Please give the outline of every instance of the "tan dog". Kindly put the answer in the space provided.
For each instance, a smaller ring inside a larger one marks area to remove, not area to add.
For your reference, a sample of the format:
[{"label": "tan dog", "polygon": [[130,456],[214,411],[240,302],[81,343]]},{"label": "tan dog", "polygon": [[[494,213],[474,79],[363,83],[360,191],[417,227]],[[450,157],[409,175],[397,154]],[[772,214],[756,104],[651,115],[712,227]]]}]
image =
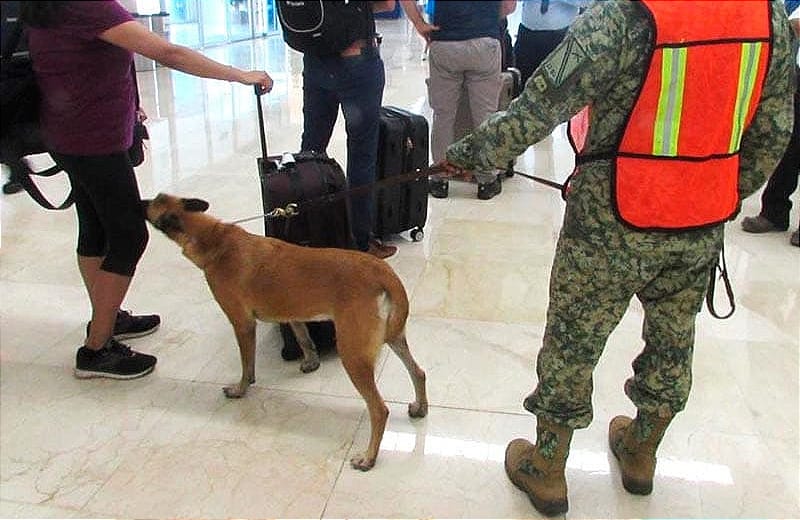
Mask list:
[{"label": "tan dog", "polygon": [[302,372],[309,372],[319,368],[319,357],[303,322],[330,319],[335,323],[339,356],[352,382],[366,402],[371,422],[370,442],[365,453],[350,460],[354,469],[367,470],[374,466],[389,412],[375,382],[375,363],[382,345],[386,342],[403,362],[412,380],[416,399],[408,408],[410,417],[425,417],[428,407],[424,372],[413,359],[406,342],[405,329],[408,312],[408,299],[402,283],[388,264],[365,253],[338,249],[308,248],[249,233],[236,225],[224,223],[204,213],[210,207],[206,201],[159,194],[155,199],[143,201],[147,220],[181,246],[185,256],[203,270],[212,293],[233,326],[241,355],[242,377],[238,384],[224,387],[226,397],[242,397],[255,379],[254,373],[256,320],[290,323],[303,353]]}]

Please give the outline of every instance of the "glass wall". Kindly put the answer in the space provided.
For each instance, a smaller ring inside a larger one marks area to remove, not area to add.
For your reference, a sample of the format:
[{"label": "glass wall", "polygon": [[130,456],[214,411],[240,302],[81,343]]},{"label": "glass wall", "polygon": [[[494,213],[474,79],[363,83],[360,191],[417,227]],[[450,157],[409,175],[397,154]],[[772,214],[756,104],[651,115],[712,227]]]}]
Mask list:
[{"label": "glass wall", "polygon": [[201,48],[268,35],[279,34],[280,29],[275,12],[275,0],[161,0],[164,11],[168,13],[170,26],[169,37],[172,42],[194,48]]}]

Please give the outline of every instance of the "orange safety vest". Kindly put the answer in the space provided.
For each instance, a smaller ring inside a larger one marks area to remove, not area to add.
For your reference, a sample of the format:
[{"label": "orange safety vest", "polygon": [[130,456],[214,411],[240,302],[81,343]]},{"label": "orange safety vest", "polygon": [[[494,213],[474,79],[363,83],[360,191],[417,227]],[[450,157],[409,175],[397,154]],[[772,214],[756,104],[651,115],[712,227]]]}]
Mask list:
[{"label": "orange safety vest", "polygon": [[[739,207],[738,183],[741,139],[753,118],[763,88],[772,46],[771,7],[769,1],[716,1],[641,0],[653,20],[655,43],[646,76],[613,157],[612,194],[617,215],[620,220],[636,229],[674,231],[715,225],[730,219]],[[581,136],[579,121],[589,119],[586,109],[570,123],[571,140],[576,151],[580,153],[585,135]],[[577,156],[576,164],[606,156]]]}]

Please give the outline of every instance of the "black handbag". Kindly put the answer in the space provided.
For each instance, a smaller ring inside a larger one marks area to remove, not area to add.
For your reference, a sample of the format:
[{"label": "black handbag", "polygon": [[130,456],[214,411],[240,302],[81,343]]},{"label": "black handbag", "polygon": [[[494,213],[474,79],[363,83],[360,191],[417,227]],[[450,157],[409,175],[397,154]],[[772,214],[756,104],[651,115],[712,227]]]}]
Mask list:
[{"label": "black handbag", "polygon": [[133,140],[131,146],[128,150],[128,154],[131,164],[135,167],[141,165],[144,161],[145,156],[144,152],[145,148],[144,144],[144,140],[149,140],[149,134],[147,128],[143,122],[138,119],[138,114],[140,107],[140,101],[138,89],[138,83],[134,63],[131,64],[131,73],[136,96],[136,109],[137,115],[133,129]]},{"label": "black handbag", "polygon": [[149,140],[149,135],[146,125],[137,119],[133,128],[133,139],[131,147],[128,150],[128,154],[131,164],[135,167],[141,165],[144,161],[145,156],[144,151],[145,147],[144,140]]}]

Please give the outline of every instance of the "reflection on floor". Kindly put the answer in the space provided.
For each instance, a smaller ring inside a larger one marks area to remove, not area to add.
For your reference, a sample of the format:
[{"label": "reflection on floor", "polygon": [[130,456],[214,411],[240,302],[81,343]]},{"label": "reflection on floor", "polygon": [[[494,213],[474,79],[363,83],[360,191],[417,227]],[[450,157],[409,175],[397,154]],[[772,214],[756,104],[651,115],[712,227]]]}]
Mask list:
[{"label": "reflection on floor", "polygon": [[[154,232],[127,299],[130,310],[160,313],[165,321],[157,334],[130,343],[160,357],[155,374],[134,382],[78,381],[70,375],[75,350],[82,342],[88,308],[74,260],[75,222],[73,212],[45,212],[23,194],[2,197],[0,400],[0,517],[305,517],[537,517],[527,498],[507,481],[502,462],[505,446],[513,437],[534,435],[535,419],[521,408],[521,399],[535,386],[535,363],[545,320],[549,269],[564,207],[557,192],[516,176],[505,181],[502,194],[490,201],[477,201],[475,186],[453,182],[449,199],[431,199],[424,240],[414,243],[405,234],[392,237],[400,252],[388,261],[401,276],[411,296],[410,343],[417,360],[427,370],[431,408],[426,419],[409,421],[405,408],[414,393],[398,358],[384,353],[379,361],[379,387],[388,401],[391,413],[378,464],[366,474],[349,468],[350,452],[367,445],[368,423],[363,404],[335,357],[325,357],[319,370],[308,375],[279,358],[279,337],[273,326],[259,327],[256,386],[244,400],[226,400],[220,388],[238,378],[239,362],[232,331],[207,288],[201,272],[182,257],[176,245]],[[635,302],[611,337],[595,374],[595,419],[590,428],[576,432],[568,465],[571,517],[798,517],[798,316],[800,312],[800,261],[786,234],[747,236],[736,221],[728,226],[727,252],[739,307],[733,319],[720,323],[704,311],[699,315],[693,395],[663,442],[654,494],[648,497],[629,496],[623,489],[605,438],[609,418],[634,410],[621,389],[640,346],[641,309]],[[252,89],[161,70],[138,74],[151,135],[148,160],[137,171],[144,197],[161,191],[206,198],[214,214],[227,221],[260,214],[261,205],[255,160],[259,147]],[[211,57],[242,66],[267,68],[276,80],[275,91],[265,98],[270,149],[277,152],[297,150],[302,122],[301,58],[274,38],[210,49]],[[422,46],[405,21],[381,21],[387,76],[385,102],[429,115],[424,84],[427,63],[421,60]],[[572,169],[572,155],[561,128],[526,153],[517,167],[559,181]],[[344,131],[340,120],[329,152],[344,163]],[[53,177],[42,184],[52,197],[64,193],[63,179]],[[757,196],[745,201],[744,215],[758,210]],[[255,234],[264,231],[257,220],[244,225]]]}]

